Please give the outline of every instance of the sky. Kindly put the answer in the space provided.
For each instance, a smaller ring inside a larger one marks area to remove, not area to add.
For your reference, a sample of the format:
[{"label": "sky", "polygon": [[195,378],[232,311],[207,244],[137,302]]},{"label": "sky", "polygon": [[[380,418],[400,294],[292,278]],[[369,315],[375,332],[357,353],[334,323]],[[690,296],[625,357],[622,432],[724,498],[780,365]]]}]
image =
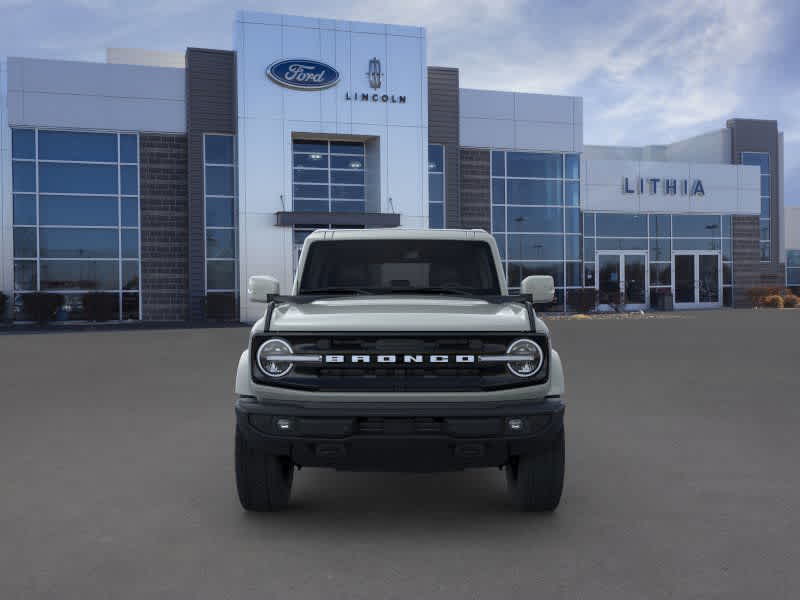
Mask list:
[{"label": "sky", "polygon": [[381,2],[330,0],[221,1],[217,0],[77,0],[61,2],[42,0],[0,0],[0,55],[103,61],[106,47],[131,47],[182,52],[187,46],[231,49],[232,26],[236,8],[310,16],[414,25],[427,27],[429,65],[459,67],[461,87],[583,96],[584,102],[584,140],[585,144],[622,145],[664,144],[724,126],[731,117],[776,119],[785,136],[785,203],[800,205],[800,37],[795,26],[800,20],[800,2],[789,0],[665,0],[588,2],[583,0],[541,1],[503,0],[385,0]]}]

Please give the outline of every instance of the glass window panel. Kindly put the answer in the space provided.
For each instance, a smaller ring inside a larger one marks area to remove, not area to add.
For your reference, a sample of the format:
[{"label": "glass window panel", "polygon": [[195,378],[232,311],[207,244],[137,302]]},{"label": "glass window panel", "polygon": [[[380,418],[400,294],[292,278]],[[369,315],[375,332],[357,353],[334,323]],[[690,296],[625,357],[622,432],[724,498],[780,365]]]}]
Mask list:
[{"label": "glass window panel", "polygon": [[429,156],[429,172],[443,172],[444,168],[444,150],[442,145],[438,144],[431,144],[428,146]]},{"label": "glass window panel", "polygon": [[721,234],[720,216],[716,215],[673,215],[673,235],[676,237],[719,237]]},{"label": "glass window panel", "polygon": [[65,164],[57,163],[39,163],[39,192],[68,193],[117,194],[117,165],[109,165]]},{"label": "glass window panel", "polygon": [[770,218],[770,198],[761,197],[761,207],[760,216],[763,218]]},{"label": "glass window panel", "polygon": [[293,242],[298,245],[302,245],[305,240],[313,231],[312,229],[301,229],[295,228],[293,232]]},{"label": "glass window panel", "polygon": [[331,196],[335,199],[353,199],[364,200],[364,186],[353,186],[331,185]]},{"label": "glass window panel", "polygon": [[365,212],[365,203],[363,200],[359,201],[349,200],[336,200],[332,202],[332,210],[336,212]]},{"label": "glass window panel", "polygon": [[508,231],[521,232],[560,233],[563,231],[563,209],[552,207],[529,207],[509,206],[507,215]]},{"label": "glass window panel", "polygon": [[40,282],[42,291],[53,290],[119,290],[119,263],[114,261],[69,260],[55,261],[42,260]]},{"label": "glass window panel", "polygon": [[40,228],[39,235],[40,256],[50,258],[115,258],[119,257],[118,246],[118,236],[117,229],[85,229],[63,228]]},{"label": "glass window panel", "polygon": [[139,258],[139,233],[138,229],[123,229],[121,232],[121,249],[123,258]]},{"label": "glass window panel", "polygon": [[764,262],[770,261],[771,253],[771,247],[769,242],[760,242],[760,260]]},{"label": "glass window panel", "polygon": [[564,238],[560,235],[540,235],[518,234],[508,236],[508,249],[509,259],[514,260],[563,260],[564,254]]},{"label": "glass window panel", "polygon": [[733,261],[732,250],[732,240],[729,238],[722,238],[722,254],[723,260],[729,261]]},{"label": "glass window panel", "polygon": [[[328,155],[316,153],[310,154],[293,154],[293,166],[297,167],[318,168],[328,168]],[[349,165],[350,160],[345,157],[339,157]]]},{"label": "glass window panel", "polygon": [[584,264],[584,285],[587,287],[595,287],[595,262],[588,262]]},{"label": "glass window panel", "polygon": [[584,250],[584,261],[594,261],[595,255],[595,240],[591,238],[584,238],[583,248]]},{"label": "glass window panel", "polygon": [[584,236],[594,237],[595,233],[595,220],[594,213],[584,213],[584,217],[583,224],[584,230],[583,232]]},{"label": "glass window panel", "polygon": [[35,132],[31,129],[12,129],[12,158],[27,159],[35,159]]},{"label": "glass window panel", "polygon": [[208,258],[235,258],[235,233],[233,229],[206,229],[206,253]]},{"label": "glass window panel", "polygon": [[[360,170],[364,170],[364,159],[359,157],[351,156],[331,156],[330,158],[331,168],[337,169]],[[307,165],[310,166],[320,166],[318,160],[323,160],[327,157],[321,157],[321,159],[313,159],[316,163]],[[323,166],[327,166],[326,162]]]},{"label": "glass window panel", "polygon": [[741,157],[742,159],[742,164],[760,166],[762,174],[769,174],[769,153],[757,152],[743,152]]},{"label": "glass window panel", "polygon": [[647,216],[636,214],[596,213],[596,236],[647,237]]},{"label": "glass window panel", "polygon": [[519,287],[521,281],[526,277],[532,275],[548,275],[552,276],[556,287],[560,287],[564,285],[564,262],[510,262],[508,266],[508,283],[509,287]]},{"label": "glass window panel", "polygon": [[562,185],[560,181],[520,180],[508,179],[508,203],[521,205],[525,204],[530,205],[563,205],[562,190]]},{"label": "glass window panel", "polygon": [[215,261],[207,261],[207,290],[217,289],[221,290],[228,289],[235,289],[236,271],[235,266],[235,262],[231,260],[219,260]]},{"label": "glass window panel", "polygon": [[788,269],[787,276],[787,284],[794,286],[800,285],[800,268],[794,268]]},{"label": "glass window panel", "polygon": [[582,263],[578,262],[565,262],[565,285],[571,287],[581,287],[582,269]]},{"label": "glass window panel", "polygon": [[233,136],[213,135],[205,135],[205,163],[218,164],[234,164],[234,140]]},{"label": "glass window panel", "polygon": [[206,194],[211,195],[234,195],[234,167],[211,166],[206,168]]},{"label": "glass window panel", "polygon": [[507,230],[505,226],[506,222],[505,215],[506,209],[502,206],[495,206],[492,210],[492,230],[494,231],[503,232]]},{"label": "glass window panel", "polygon": [[364,146],[363,142],[332,141],[330,144],[330,150],[331,154],[347,154],[364,156]]},{"label": "glass window panel", "polygon": [[565,154],[565,178],[578,180],[580,177],[580,155],[576,154]]},{"label": "glass window panel", "polygon": [[444,199],[443,195],[444,193],[444,179],[442,174],[429,174],[429,201],[443,203]]},{"label": "glass window panel", "polygon": [[520,152],[507,152],[507,168],[509,177],[561,178],[563,173],[562,164],[562,154],[556,154],[532,153]]},{"label": "glass window panel", "polygon": [[35,291],[37,288],[37,282],[36,271],[37,263],[33,260],[26,260],[22,261],[18,260],[14,262],[14,290],[19,291]]},{"label": "glass window panel", "polygon": [[770,240],[770,220],[761,219],[759,224],[760,240]]},{"label": "glass window panel", "polygon": [[127,290],[139,290],[139,261],[127,261],[122,261],[122,289]]},{"label": "glass window panel", "polygon": [[655,239],[651,238],[650,243],[650,261],[671,261],[671,243],[670,239]]},{"label": "glass window panel", "polygon": [[732,289],[729,287],[723,287],[723,306],[728,307],[733,307],[733,298]]},{"label": "glass window panel", "polygon": [[298,183],[328,183],[329,171],[325,169],[311,169],[295,168],[293,171],[294,181]]},{"label": "glass window panel", "polygon": [[206,197],[206,226],[211,227],[215,226],[222,227],[230,227],[234,226],[234,198]]},{"label": "glass window panel", "polygon": [[129,166],[120,166],[121,178],[121,194],[126,195],[138,195],[138,167],[130,165]]},{"label": "glass window panel", "polygon": [[580,212],[578,208],[565,208],[565,233],[580,233]]},{"label": "glass window panel", "polygon": [[13,256],[21,258],[36,258],[36,228],[30,227],[15,227],[13,233]]},{"label": "glass window panel", "polygon": [[726,285],[732,284],[732,263],[723,263],[723,284]]},{"label": "glass window panel", "polygon": [[139,320],[139,301],[140,297],[138,293],[122,293],[122,320]]},{"label": "glass window panel", "polygon": [[573,206],[578,207],[580,204],[580,183],[576,182],[567,181],[565,184],[565,204],[569,206]]},{"label": "glass window panel", "polygon": [[673,248],[675,251],[680,250],[720,250],[721,244],[719,239],[713,238],[673,238]]},{"label": "glass window panel", "polygon": [[642,239],[630,238],[596,238],[595,241],[597,250],[646,250],[648,241],[646,238]]},{"label": "glass window panel", "polygon": [[505,179],[498,178],[494,178],[492,181],[492,204],[505,204]]},{"label": "glass window panel", "polygon": [[313,212],[322,211],[327,212],[329,209],[329,202],[327,199],[323,200],[296,200],[293,201],[294,211]]},{"label": "glass window panel", "polygon": [[329,196],[329,187],[325,185],[295,184],[294,185],[294,198],[322,198],[327,199]]},{"label": "glass window panel", "polygon": [[99,162],[118,162],[117,145],[117,135],[109,133],[99,133],[64,131],[49,131],[39,130],[38,135],[38,154],[39,160],[53,160]]},{"label": "glass window panel", "polygon": [[123,197],[121,200],[122,213],[121,226],[136,227],[139,225],[138,198]]},{"label": "glass window panel", "polygon": [[36,225],[36,196],[32,194],[13,194],[13,224],[18,225]]},{"label": "glass window panel", "polygon": [[[331,173],[331,183],[352,184],[357,184],[364,185],[364,170],[353,170],[341,171],[333,170]],[[439,181],[440,188],[443,180],[443,174],[430,174],[429,177],[433,180],[435,179]]]},{"label": "glass window panel", "polygon": [[671,285],[671,263],[656,263],[654,264],[650,264],[649,268],[650,272],[650,285]]},{"label": "glass window panel", "polygon": [[670,215],[666,214],[653,214],[649,216],[650,226],[650,237],[671,237],[671,226]]},{"label": "glass window panel", "polygon": [[732,217],[729,215],[724,215],[721,217],[722,229],[722,237],[732,237]]},{"label": "glass window panel", "polygon": [[770,189],[770,175],[761,175],[761,197],[767,197],[771,196]]},{"label": "glass window panel", "polygon": [[52,195],[40,195],[40,225],[49,225],[117,226],[118,222],[117,216],[118,208],[118,197],[104,196],[74,196]]},{"label": "glass window panel", "polygon": [[493,151],[491,155],[491,176],[505,176],[505,152],[501,151]]},{"label": "glass window panel", "polygon": [[12,186],[13,192],[36,192],[35,162],[27,162],[13,161],[12,166]]},{"label": "glass window panel", "polygon": [[293,151],[297,152],[316,153],[322,153],[324,154],[328,152],[328,145],[326,141],[303,140],[293,140]]},{"label": "glass window panel", "polygon": [[122,134],[120,137],[120,162],[125,163],[138,163],[138,145],[137,136],[133,134]]},{"label": "glass window panel", "polygon": [[567,235],[565,238],[565,256],[566,260],[581,260],[581,237],[576,235]]},{"label": "glass window panel", "polygon": [[443,210],[443,203],[431,203],[429,206],[429,224],[430,228],[435,229],[439,229],[443,228],[444,223]]},{"label": "glass window panel", "polygon": [[787,267],[800,267],[800,250],[787,250]]},{"label": "glass window panel", "polygon": [[501,259],[506,260],[506,235],[502,234],[493,234],[496,241],[501,258]]}]

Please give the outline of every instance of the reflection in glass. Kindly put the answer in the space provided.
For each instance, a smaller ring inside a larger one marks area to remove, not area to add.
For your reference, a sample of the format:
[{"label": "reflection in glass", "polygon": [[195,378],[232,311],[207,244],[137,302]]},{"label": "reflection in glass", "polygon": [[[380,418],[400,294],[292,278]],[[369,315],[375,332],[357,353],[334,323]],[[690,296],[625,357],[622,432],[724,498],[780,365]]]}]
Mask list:
[{"label": "reflection in glass", "polygon": [[34,194],[13,194],[13,224],[18,225],[36,225],[36,205],[35,201],[36,197]]},{"label": "reflection in glass", "polygon": [[206,227],[234,227],[234,198],[206,197]]},{"label": "reflection in glass", "polygon": [[206,229],[206,246],[207,258],[235,258],[235,237],[233,229]]},{"label": "reflection in glass", "polygon": [[55,163],[39,163],[39,191],[43,193],[111,194],[116,195],[118,191],[117,184],[117,165]]},{"label": "reflection in glass", "polygon": [[39,130],[38,153],[39,160],[50,160],[100,162],[117,162],[117,135],[109,133],[77,132],[71,131],[57,131]]},{"label": "reflection in glass", "polygon": [[215,164],[234,165],[234,137],[229,135],[205,135],[205,164]]},{"label": "reflection in glass", "polygon": [[113,261],[63,260],[57,261],[41,260],[41,290],[102,290],[113,291],[119,289],[118,261]]},{"label": "reflection in glass", "polygon": [[32,227],[14,227],[13,236],[13,253],[14,257],[23,258],[36,258],[36,228]]},{"label": "reflection in glass", "polygon": [[508,179],[508,204],[529,205],[563,205],[562,188],[562,184],[558,181],[532,180],[520,180]]},{"label": "reflection in glass", "polygon": [[553,154],[522,152],[507,152],[507,161],[508,177],[560,178],[562,178],[563,171],[562,166],[562,158],[561,154]]},{"label": "reflection in glass", "polygon": [[118,246],[118,229],[84,229],[62,228],[41,228],[39,234],[40,256],[48,258],[115,258],[119,257]]},{"label": "reflection in glass", "polygon": [[215,260],[211,261],[207,261],[207,290],[226,290],[235,289],[236,285],[236,277],[235,262],[232,260]]},{"label": "reflection in glass", "polygon": [[40,199],[40,225],[47,225],[115,226],[118,224],[117,214],[118,208],[118,201],[116,196],[74,196],[41,194]]},{"label": "reflection in glass", "polygon": [[14,287],[15,291],[35,291],[37,283],[36,270],[37,261],[31,260],[14,260]]}]

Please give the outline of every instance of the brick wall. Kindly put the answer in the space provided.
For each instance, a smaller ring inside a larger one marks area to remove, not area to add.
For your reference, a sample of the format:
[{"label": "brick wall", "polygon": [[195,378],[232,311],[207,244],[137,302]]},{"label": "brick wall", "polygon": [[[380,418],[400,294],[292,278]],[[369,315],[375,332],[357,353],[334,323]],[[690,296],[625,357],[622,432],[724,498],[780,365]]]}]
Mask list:
[{"label": "brick wall", "polygon": [[490,154],[489,150],[462,149],[460,153],[460,174],[461,178],[460,193],[461,226],[465,228],[482,228],[487,231],[491,231],[490,167]]},{"label": "brick wall", "polygon": [[157,321],[183,321],[188,319],[188,204],[187,181],[187,141],[185,135],[149,134],[140,134],[140,186],[142,297],[142,320]]},{"label": "brick wall", "polygon": [[733,290],[734,306],[740,308],[751,306],[751,301],[747,294],[748,290],[755,287],[766,287],[781,288],[785,287],[785,271],[782,263],[760,263],[759,234],[759,218],[755,216],[733,216],[733,269],[734,285]]}]

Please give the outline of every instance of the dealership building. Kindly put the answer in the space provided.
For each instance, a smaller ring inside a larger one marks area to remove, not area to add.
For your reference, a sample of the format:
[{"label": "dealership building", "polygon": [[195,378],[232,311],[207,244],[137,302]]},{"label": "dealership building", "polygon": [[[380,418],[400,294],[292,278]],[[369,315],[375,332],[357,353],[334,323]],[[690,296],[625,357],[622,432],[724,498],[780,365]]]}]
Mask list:
[{"label": "dealership building", "polygon": [[9,296],[15,319],[27,319],[25,296],[38,291],[62,294],[59,320],[86,320],[86,295],[101,292],[115,297],[115,319],[152,321],[255,320],[263,308],[249,304],[243,291],[251,274],[277,276],[284,291],[290,287],[303,239],[316,228],[483,228],[496,236],[511,289],[529,274],[552,274],[558,290],[553,310],[573,310],[586,300],[586,288],[597,289],[600,309],[623,304],[627,309],[750,306],[746,291],[758,286],[781,287],[800,274],[800,243],[783,219],[783,136],[776,121],[730,118],[724,127],[672,144],[626,147],[583,144],[583,98],[460,88],[458,68],[428,66],[425,28],[242,12],[235,19],[233,51],[190,48],[181,54],[109,49],[105,64],[7,57],[0,64],[0,290]]}]

